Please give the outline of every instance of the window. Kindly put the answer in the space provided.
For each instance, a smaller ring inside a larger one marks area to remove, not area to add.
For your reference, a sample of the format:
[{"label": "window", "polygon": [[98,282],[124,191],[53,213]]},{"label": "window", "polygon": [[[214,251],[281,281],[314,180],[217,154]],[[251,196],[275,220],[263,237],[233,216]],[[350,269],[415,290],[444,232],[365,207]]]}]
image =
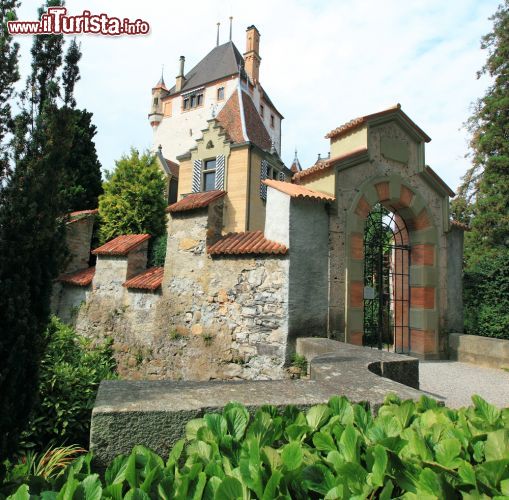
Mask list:
[{"label": "window", "polygon": [[211,159],[213,160],[208,160],[204,161],[203,166],[203,191],[210,191],[215,189],[216,164],[216,159]]},{"label": "window", "polygon": [[153,103],[156,107],[158,104],[159,100],[156,96],[153,101]]},{"label": "window", "polygon": [[217,89],[217,100],[223,100],[224,98],[224,87],[221,87]]},{"label": "window", "polygon": [[271,114],[270,119],[270,125],[273,129],[275,125],[275,120],[274,115]]},{"label": "window", "polygon": [[264,106],[262,105],[260,105],[260,114],[263,119],[264,116]]},{"label": "window", "polygon": [[183,99],[183,110],[187,110],[195,108],[203,105],[203,92],[199,93],[197,93],[189,95]]},{"label": "window", "polygon": [[171,101],[169,102],[164,103],[164,115],[167,116],[171,116],[172,112],[172,105]]}]

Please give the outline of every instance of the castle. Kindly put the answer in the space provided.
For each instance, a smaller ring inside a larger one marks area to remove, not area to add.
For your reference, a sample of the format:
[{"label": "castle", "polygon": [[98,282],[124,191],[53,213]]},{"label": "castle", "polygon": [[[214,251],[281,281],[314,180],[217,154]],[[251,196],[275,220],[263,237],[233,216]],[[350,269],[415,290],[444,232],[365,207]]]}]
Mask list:
[{"label": "castle", "polygon": [[153,128],[155,151],[168,180],[168,240],[165,267],[146,269],[148,235],[123,235],[92,251],[97,257],[96,268],[87,268],[93,212],[73,214],[67,231],[73,257],[54,294],[54,310],[75,324],[78,331],[92,337],[112,337],[123,374],[131,377],[200,379],[205,378],[281,378],[294,351],[297,337],[328,337],[359,345],[384,347],[425,358],[447,357],[447,332],[462,331],[461,275],[463,227],[449,218],[449,199],[455,194],[425,162],[425,145],[431,138],[398,106],[351,120],[328,133],[330,155],[303,171],[296,159],[290,169],[280,159],[282,117],[259,83],[260,35],[254,25],[247,28],[247,47],[243,58],[232,42],[217,46],[187,74],[182,59],[175,86],[168,90],[162,78],[153,89],[149,119]]}]

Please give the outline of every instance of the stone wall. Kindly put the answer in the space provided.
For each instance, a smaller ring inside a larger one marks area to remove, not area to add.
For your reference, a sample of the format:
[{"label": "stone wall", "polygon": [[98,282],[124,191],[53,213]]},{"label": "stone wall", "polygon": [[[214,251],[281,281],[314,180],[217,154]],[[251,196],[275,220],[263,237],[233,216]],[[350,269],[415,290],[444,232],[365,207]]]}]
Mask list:
[{"label": "stone wall", "polygon": [[449,345],[450,359],[465,362],[471,363],[492,368],[509,369],[509,340],[499,339],[456,333],[449,333]]}]

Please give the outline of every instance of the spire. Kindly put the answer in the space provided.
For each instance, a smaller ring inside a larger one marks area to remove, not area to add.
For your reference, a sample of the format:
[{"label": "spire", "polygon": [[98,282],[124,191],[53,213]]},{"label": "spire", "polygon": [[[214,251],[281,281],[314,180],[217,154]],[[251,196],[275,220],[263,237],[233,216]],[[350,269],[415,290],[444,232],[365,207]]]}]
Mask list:
[{"label": "spire", "polygon": [[219,46],[219,34],[220,26],[220,22],[217,22],[217,33],[216,46]]},{"label": "spire", "polygon": [[158,89],[168,90],[165,84],[164,79],[164,65],[162,65],[162,69],[161,76],[159,80],[155,86],[154,85],[153,90]]},{"label": "spire", "polygon": [[295,156],[290,169],[293,173],[297,173],[302,171],[302,168],[300,162],[298,158],[297,152],[297,148],[295,148]]},{"label": "spire", "polygon": [[232,41],[232,26],[233,16],[230,16],[229,19],[230,23],[229,36],[229,41]]}]

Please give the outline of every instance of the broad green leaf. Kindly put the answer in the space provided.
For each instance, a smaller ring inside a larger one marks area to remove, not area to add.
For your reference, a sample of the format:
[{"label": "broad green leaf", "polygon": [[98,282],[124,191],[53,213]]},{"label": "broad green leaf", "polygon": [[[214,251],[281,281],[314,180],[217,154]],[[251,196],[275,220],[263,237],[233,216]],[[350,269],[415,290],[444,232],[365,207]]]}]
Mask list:
[{"label": "broad green leaf", "polygon": [[98,474],[92,474],[94,475],[87,476],[80,484],[76,490],[75,496],[84,500],[100,500],[102,497],[102,487],[99,478]]},{"label": "broad green leaf", "polygon": [[440,481],[437,474],[429,468],[424,468],[419,475],[419,479],[417,487],[418,493],[432,495],[441,498],[441,488]]},{"label": "broad green leaf", "polygon": [[[43,491],[42,493],[41,491],[40,498],[42,500],[56,500],[58,495],[59,494],[55,491]],[[120,500],[121,500],[122,497],[120,497]],[[7,498],[12,498],[10,497],[9,497]]]},{"label": "broad green leaf", "polygon": [[204,472],[200,472],[198,476],[198,481],[196,485],[193,497],[193,500],[201,500],[207,483],[207,477],[205,473]]},{"label": "broad green leaf", "polygon": [[394,489],[394,485],[392,481],[390,479],[385,485],[380,493],[379,498],[379,500],[390,500],[392,497],[392,493]]},{"label": "broad green leaf", "polygon": [[124,500],[150,500],[150,497],[142,490],[138,488],[136,488],[128,491],[124,498]]},{"label": "broad green leaf", "polygon": [[294,470],[298,468],[302,464],[303,458],[303,454],[301,446],[299,443],[294,441],[284,446],[282,450],[281,457],[283,465],[285,466],[287,470]]},{"label": "broad green leaf", "polygon": [[339,477],[346,478],[348,487],[353,494],[358,495],[372,491],[371,486],[367,484],[368,473],[360,464],[353,462],[343,463],[338,472]]},{"label": "broad green leaf", "polygon": [[386,437],[392,437],[399,436],[403,430],[400,421],[395,418],[391,415],[380,415],[377,419],[374,425],[368,432],[369,434],[373,428],[379,427],[384,433]]},{"label": "broad green leaf", "polygon": [[344,457],[347,462],[359,462],[358,451],[358,436],[357,432],[353,426],[350,423],[345,429],[342,435],[339,444],[340,450]]},{"label": "broad green leaf", "polygon": [[211,459],[212,450],[211,446],[203,441],[194,441],[187,446],[186,452],[189,457],[194,455],[202,460],[206,463]]},{"label": "broad green leaf", "polygon": [[204,420],[207,426],[212,432],[216,437],[219,440],[226,435],[228,430],[226,421],[224,417],[220,414],[215,413],[211,413],[204,416]]},{"label": "broad green leaf", "polygon": [[500,482],[500,488],[503,495],[508,496],[509,496],[509,479],[505,479]]},{"label": "broad green leaf", "polygon": [[312,432],[312,429],[307,425],[299,425],[295,424],[293,425],[289,425],[285,430],[285,435],[289,441],[301,441],[305,438],[307,434]]},{"label": "broad green leaf", "polygon": [[382,446],[377,444],[373,450],[374,461],[371,472],[370,477],[370,481],[372,486],[377,487],[383,486],[385,474],[388,462],[388,458],[386,450]]},{"label": "broad green leaf", "polygon": [[266,446],[261,451],[261,456],[263,461],[269,466],[271,471],[273,472],[277,470],[281,467],[282,463],[280,454],[273,448]]},{"label": "broad green leaf", "polygon": [[434,448],[436,459],[437,462],[446,467],[454,469],[461,465],[463,461],[459,457],[461,450],[461,444],[456,438],[450,438],[441,440]]},{"label": "broad green leaf", "polygon": [[474,453],[473,452],[473,457],[476,461],[476,462],[480,463],[484,461],[484,457],[485,443],[484,441],[476,441],[472,446]]},{"label": "broad green leaf", "polygon": [[110,498],[113,500],[122,500],[123,497],[122,492],[123,488],[123,484],[116,482],[118,483],[111,484],[105,488],[103,490],[103,497],[106,498]]},{"label": "broad green leaf", "polygon": [[249,413],[244,407],[239,404],[230,403],[225,409],[223,413],[227,423],[228,432],[236,439],[239,440],[243,437],[249,421]]},{"label": "broad green leaf", "polygon": [[266,485],[263,493],[262,500],[272,500],[277,497],[277,490],[283,476],[280,471],[274,471],[268,481]]},{"label": "broad green leaf", "polygon": [[344,498],[344,490],[343,485],[339,485],[334,487],[328,491],[324,498],[324,500],[339,500]]},{"label": "broad green leaf", "polygon": [[307,411],[306,416],[307,421],[309,426],[315,431],[319,429],[323,425],[324,425],[332,413],[329,407],[326,405],[320,404],[322,405],[316,405],[312,407]]},{"label": "broad green leaf", "polygon": [[302,472],[302,479],[305,487],[309,490],[314,491],[322,495],[326,495],[328,491],[336,486],[335,478],[334,477],[328,468],[320,464],[316,464],[304,468]]},{"label": "broad green leaf", "polygon": [[485,450],[485,456],[487,461],[499,460],[504,459],[509,459],[509,429],[500,429],[493,432],[489,432],[486,442],[484,452]]},{"label": "broad green leaf", "polygon": [[[185,441],[184,439],[179,439],[174,445],[169,454],[169,455],[166,466],[172,467],[175,463],[177,463],[182,453],[184,447]],[[186,434],[187,432],[187,425],[186,427]]]},{"label": "broad green leaf", "polygon": [[23,484],[19,487],[14,494],[9,496],[7,500],[29,500],[30,498],[29,489],[28,485]]},{"label": "broad green leaf", "polygon": [[332,411],[333,415],[336,415],[340,417],[340,422],[344,425],[353,424],[354,420],[354,413],[353,406],[348,400],[345,396],[335,396],[329,400],[328,405]]},{"label": "broad green leaf", "polygon": [[204,491],[203,498],[205,500],[213,500],[216,498],[216,494],[222,480],[218,477],[216,476],[212,476],[208,481]]},{"label": "broad green leaf", "polygon": [[242,485],[239,480],[233,477],[226,477],[221,483],[217,489],[215,493],[215,500],[238,500],[239,498],[243,498],[243,490]]},{"label": "broad green leaf", "polygon": [[69,473],[67,479],[59,493],[57,499],[60,500],[72,500],[75,492],[79,484],[78,480],[74,478],[74,470],[71,468],[69,468]]},{"label": "broad green leaf", "polygon": [[491,426],[495,424],[498,420],[501,414],[500,410],[494,406],[485,401],[484,399],[477,395],[473,395],[471,398],[474,404],[475,411],[481,418],[485,420],[487,424]]},{"label": "broad green leaf", "polygon": [[327,457],[326,462],[331,464],[337,472],[340,468],[345,462],[345,461],[343,457],[338,451],[334,450],[327,455]]},{"label": "broad green leaf", "polygon": [[136,457],[135,453],[131,453],[131,455],[129,456],[126,464],[125,477],[131,489],[135,489],[139,486],[138,481],[138,475],[136,469]]},{"label": "broad green leaf", "polygon": [[338,450],[333,439],[328,433],[324,432],[318,432],[313,435],[313,444],[317,450],[330,452],[328,451]]},{"label": "broad green leaf", "polygon": [[200,419],[193,419],[189,421],[186,425],[186,439],[189,441],[195,439],[196,439],[198,430],[203,426],[206,425],[204,419],[202,418],[198,418]]},{"label": "broad green leaf", "polygon": [[509,460],[499,460],[486,462],[481,464],[476,467],[476,472],[477,478],[486,484],[494,488],[498,488],[500,481],[507,478],[506,475],[509,469]]},{"label": "broad green leaf", "polygon": [[463,462],[458,468],[458,474],[464,484],[468,484],[471,485],[476,486],[476,477],[474,469],[471,464],[467,462]]},{"label": "broad green leaf", "polygon": [[366,431],[372,420],[371,414],[369,410],[368,411],[361,405],[357,404],[353,406],[354,416],[354,422],[357,427],[363,431]]},{"label": "broad green leaf", "polygon": [[115,457],[108,467],[105,473],[105,477],[106,485],[110,485],[118,483],[122,483],[125,479],[125,475],[126,471],[128,458],[124,455],[120,455]]}]

